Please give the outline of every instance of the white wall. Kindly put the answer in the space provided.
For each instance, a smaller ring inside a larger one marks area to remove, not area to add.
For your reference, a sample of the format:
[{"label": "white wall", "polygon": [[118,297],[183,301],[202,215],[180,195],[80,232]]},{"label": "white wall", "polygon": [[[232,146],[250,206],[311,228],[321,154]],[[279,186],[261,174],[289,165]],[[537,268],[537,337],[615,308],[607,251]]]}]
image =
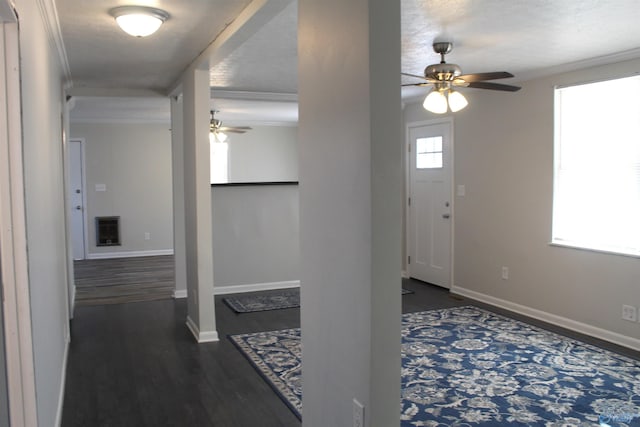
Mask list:
[{"label": "white wall", "polygon": [[[516,304],[563,318],[555,321],[631,346],[640,345],[640,324],[621,320],[621,304],[640,305],[640,264],[637,258],[550,246],[552,220],[554,85],[564,85],[630,75],[640,68],[639,60],[557,75],[524,83],[521,91],[514,93],[468,90],[469,107],[455,115],[455,183],[466,185],[466,196],[455,199],[455,287],[470,291],[480,297],[498,298],[498,303]],[[415,121],[433,117],[416,104],[405,109],[405,122]],[[501,266],[509,267],[509,280],[501,280]],[[611,206],[611,220],[615,221],[615,206]]]},{"label": "white wall", "polygon": [[64,196],[62,127],[63,117],[62,69],[57,52],[52,46],[46,28],[50,28],[41,15],[40,3],[33,0],[17,0],[16,5],[20,23],[21,73],[24,173],[30,295],[38,421],[40,426],[52,426],[56,424],[63,392],[68,333],[67,284],[67,259]]},{"label": "white wall", "polygon": [[[71,122],[71,137],[85,139],[85,166],[88,228],[87,232],[89,257],[107,253],[147,252],[152,254],[156,251],[171,251],[173,247],[173,231],[171,145],[170,125],[162,123],[75,123]],[[120,216],[121,226],[121,246],[96,247],[95,216]],[[96,191],[96,184],[106,184],[106,191]],[[145,233],[149,233],[150,239],[145,241]]]},{"label": "white wall", "polygon": [[297,185],[251,185],[249,186],[212,186],[212,215],[214,274],[215,287],[239,285],[247,285],[299,281],[299,201]]},{"label": "white wall", "polygon": [[283,181],[298,181],[297,127],[291,126],[253,126],[251,130],[244,134],[228,133],[229,153],[229,182],[260,182]]}]

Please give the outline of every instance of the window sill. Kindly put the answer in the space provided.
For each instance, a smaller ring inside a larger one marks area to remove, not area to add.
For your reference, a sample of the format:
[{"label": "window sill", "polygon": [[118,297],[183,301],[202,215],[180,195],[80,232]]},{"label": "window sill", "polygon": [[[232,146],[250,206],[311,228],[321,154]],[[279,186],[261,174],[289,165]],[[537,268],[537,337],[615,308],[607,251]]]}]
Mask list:
[{"label": "window sill", "polygon": [[565,242],[552,241],[548,244],[551,246],[572,249],[596,253],[621,256],[639,259],[640,257],[640,253],[631,253],[619,252],[614,250],[610,250],[597,248],[592,248],[580,246]]}]

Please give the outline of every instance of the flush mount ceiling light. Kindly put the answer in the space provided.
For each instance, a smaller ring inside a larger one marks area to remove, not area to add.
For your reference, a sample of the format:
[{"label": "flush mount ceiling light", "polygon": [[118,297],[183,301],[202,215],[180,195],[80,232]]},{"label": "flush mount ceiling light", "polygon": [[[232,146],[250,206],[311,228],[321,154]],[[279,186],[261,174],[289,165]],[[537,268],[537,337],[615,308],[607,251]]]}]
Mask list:
[{"label": "flush mount ceiling light", "polygon": [[121,6],[110,10],[110,14],[114,17],[116,21],[122,30],[131,35],[137,37],[146,37],[156,32],[163,22],[169,18],[169,14],[163,10],[155,8],[142,6]]}]

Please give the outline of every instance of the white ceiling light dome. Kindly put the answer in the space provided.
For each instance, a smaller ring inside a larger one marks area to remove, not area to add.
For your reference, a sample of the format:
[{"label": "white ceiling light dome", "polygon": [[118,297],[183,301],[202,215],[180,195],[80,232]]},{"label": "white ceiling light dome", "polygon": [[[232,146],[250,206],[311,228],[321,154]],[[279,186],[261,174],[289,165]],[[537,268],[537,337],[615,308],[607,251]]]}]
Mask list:
[{"label": "white ceiling light dome", "polygon": [[131,35],[137,37],[145,37],[155,33],[164,22],[169,18],[169,14],[163,10],[155,8],[142,6],[121,6],[110,10],[110,14],[114,17],[116,21],[122,30]]}]

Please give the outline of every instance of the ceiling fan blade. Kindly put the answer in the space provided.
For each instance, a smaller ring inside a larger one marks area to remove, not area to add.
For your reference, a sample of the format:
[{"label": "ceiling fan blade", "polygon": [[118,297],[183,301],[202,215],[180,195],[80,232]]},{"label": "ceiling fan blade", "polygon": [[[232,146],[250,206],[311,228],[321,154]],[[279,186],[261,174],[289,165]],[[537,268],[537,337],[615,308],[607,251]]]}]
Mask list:
[{"label": "ceiling fan blade", "polygon": [[428,83],[424,83],[406,84],[405,84],[400,85],[404,87],[409,86],[419,86],[419,87],[432,85],[432,83],[426,82]]},{"label": "ceiling fan blade", "polygon": [[228,133],[234,133],[241,134],[246,133],[246,130],[243,130],[231,128],[232,129],[224,129],[221,131]]},{"label": "ceiling fan blade", "polygon": [[514,77],[511,73],[503,71],[498,72],[494,72],[478,73],[461,75],[456,77],[470,83],[474,82],[499,79]]},{"label": "ceiling fan blade", "polygon": [[240,126],[234,127],[236,126],[232,126],[226,127],[228,126],[223,126],[219,128],[220,131],[224,131],[224,132],[228,131],[232,132],[233,131],[237,131],[241,130],[243,131],[252,130],[252,128],[247,126]]},{"label": "ceiling fan blade", "polygon": [[401,75],[407,76],[409,77],[413,77],[421,79],[426,80],[426,77],[424,76],[418,75],[407,73],[401,73]]},{"label": "ceiling fan blade", "polygon": [[480,81],[481,82],[470,82],[467,87],[473,88],[484,89],[503,91],[514,92],[520,90],[521,88],[517,86],[508,85],[488,82],[484,82]]}]

